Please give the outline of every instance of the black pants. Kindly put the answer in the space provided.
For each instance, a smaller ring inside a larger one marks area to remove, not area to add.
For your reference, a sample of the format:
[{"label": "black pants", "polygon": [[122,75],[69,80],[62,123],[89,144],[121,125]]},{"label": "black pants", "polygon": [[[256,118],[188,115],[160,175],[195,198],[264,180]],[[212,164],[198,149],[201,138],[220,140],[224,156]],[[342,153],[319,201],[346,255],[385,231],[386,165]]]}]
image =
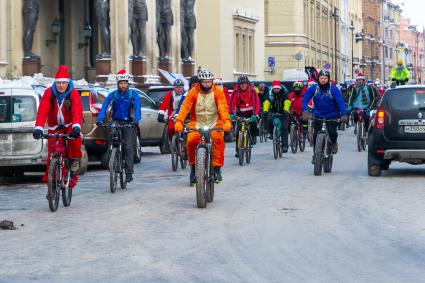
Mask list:
[{"label": "black pants", "polygon": [[[125,160],[126,166],[126,172],[133,173],[134,173],[133,169],[134,165],[134,158],[136,151],[136,133],[134,127],[128,128],[130,127],[126,127],[122,129],[123,155],[123,159]],[[116,120],[113,120],[111,124],[124,125],[128,124],[128,122]],[[114,135],[117,130],[116,128],[111,128],[110,137],[109,141],[111,142]]]},{"label": "black pants", "polygon": [[[367,131],[369,127],[370,117],[370,111],[364,111],[365,130]],[[352,110],[354,123],[357,123],[359,119],[359,116],[357,110],[354,109]]]},{"label": "black pants", "polygon": [[[250,121],[249,126],[249,134],[251,138],[257,137],[259,133],[257,123],[255,122]],[[238,152],[238,145],[239,135],[239,131],[241,128],[241,123],[239,122],[237,122],[236,128],[237,126],[236,135],[236,144],[235,142],[236,148],[236,152]],[[252,116],[250,115],[246,116],[246,117],[242,115],[238,115],[238,117],[242,117],[247,118]]]},{"label": "black pants", "polygon": [[[332,143],[336,143],[338,138],[337,127],[338,123],[335,121],[331,121],[326,123],[327,127],[327,130],[329,134],[330,139]],[[316,120],[314,120],[314,127],[313,146],[313,153],[315,150],[316,140],[317,134],[322,128],[322,121]],[[328,118],[331,119],[336,119],[336,117],[331,117],[333,118]]]},{"label": "black pants", "polygon": [[[288,148],[288,142],[289,126],[288,128],[289,123],[289,119],[288,115],[284,115],[282,116],[278,116],[281,122],[281,139],[283,146],[284,147]],[[273,113],[269,113],[267,117],[267,123],[268,133],[272,134],[273,132],[273,121],[274,117]]]}]

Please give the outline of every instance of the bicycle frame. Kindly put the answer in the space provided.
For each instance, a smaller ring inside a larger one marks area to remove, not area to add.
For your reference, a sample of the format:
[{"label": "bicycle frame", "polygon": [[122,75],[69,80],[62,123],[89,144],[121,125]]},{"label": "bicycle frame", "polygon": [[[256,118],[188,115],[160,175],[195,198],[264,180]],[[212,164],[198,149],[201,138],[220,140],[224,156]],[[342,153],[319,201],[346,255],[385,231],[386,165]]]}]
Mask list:
[{"label": "bicycle frame", "polygon": [[332,155],[330,148],[330,139],[329,134],[327,128],[327,122],[337,122],[340,120],[338,119],[329,119],[313,118],[313,120],[318,120],[322,122],[322,126],[320,132],[319,130],[316,136],[323,132],[325,135],[325,141],[324,146],[325,144],[324,153],[324,158],[327,158]]},{"label": "bicycle frame", "polygon": [[[247,139],[250,138],[251,140],[250,127],[250,119],[248,118],[241,117],[237,117],[237,122],[239,126],[240,123],[240,128],[239,132],[243,135],[244,144],[243,145],[242,144],[244,150],[247,150]],[[239,149],[241,146],[241,145],[238,145]]]},{"label": "bicycle frame", "polygon": [[50,161],[54,160],[52,159],[57,159],[56,163],[60,174],[59,175],[61,179],[61,186],[68,186],[70,181],[70,178],[68,178],[68,182],[66,185],[64,182],[64,174],[66,174],[70,173],[70,172],[69,168],[63,169],[64,165],[66,166],[65,167],[69,167],[69,162],[68,158],[66,156],[66,150],[69,138],[68,135],[60,133],[55,133],[53,134],[48,134],[44,135],[44,138],[48,139],[50,138],[54,138],[55,140],[53,151],[50,156]]}]

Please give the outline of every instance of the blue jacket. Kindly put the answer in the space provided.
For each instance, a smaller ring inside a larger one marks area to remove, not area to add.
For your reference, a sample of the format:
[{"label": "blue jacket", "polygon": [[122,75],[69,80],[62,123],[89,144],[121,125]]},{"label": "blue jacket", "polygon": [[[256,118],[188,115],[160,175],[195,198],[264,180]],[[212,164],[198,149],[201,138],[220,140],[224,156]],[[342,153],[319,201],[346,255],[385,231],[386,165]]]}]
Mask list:
[{"label": "blue jacket", "polygon": [[314,85],[309,88],[305,93],[303,98],[302,105],[303,110],[308,110],[308,102],[313,98],[314,107],[313,112],[314,116],[324,119],[332,118],[347,115],[347,111],[344,103],[342,95],[340,91],[336,86],[331,83],[329,88],[322,90],[318,85]]},{"label": "blue jacket", "polygon": [[134,117],[132,117],[132,122],[139,123],[141,119],[141,105],[139,95],[135,92],[130,89],[128,89],[123,95],[119,89],[117,89],[110,93],[107,97],[103,103],[101,110],[98,116],[97,121],[103,121],[105,118],[107,108],[112,102],[112,117],[114,120],[129,121],[131,120],[130,111],[133,103],[134,113]]}]

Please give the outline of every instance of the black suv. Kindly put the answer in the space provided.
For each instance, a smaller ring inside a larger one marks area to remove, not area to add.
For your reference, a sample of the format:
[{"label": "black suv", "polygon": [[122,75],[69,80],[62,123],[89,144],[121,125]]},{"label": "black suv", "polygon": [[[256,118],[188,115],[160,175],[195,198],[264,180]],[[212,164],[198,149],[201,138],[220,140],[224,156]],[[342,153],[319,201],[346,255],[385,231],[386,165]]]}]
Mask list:
[{"label": "black suv", "polygon": [[425,85],[410,85],[390,89],[386,92],[376,112],[371,120],[368,139],[368,172],[369,176],[380,176],[382,170],[387,170],[392,161],[406,162],[414,165],[425,163]]}]

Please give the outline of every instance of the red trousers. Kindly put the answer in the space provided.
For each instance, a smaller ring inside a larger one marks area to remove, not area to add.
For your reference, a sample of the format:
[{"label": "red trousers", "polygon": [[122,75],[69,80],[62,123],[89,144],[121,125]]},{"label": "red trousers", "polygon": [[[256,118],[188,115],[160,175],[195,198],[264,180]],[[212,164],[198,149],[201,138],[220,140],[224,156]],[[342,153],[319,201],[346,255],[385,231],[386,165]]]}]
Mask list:
[{"label": "red trousers", "polygon": [[[224,151],[225,147],[224,136],[224,132],[211,131],[212,151],[212,160],[213,166],[223,167],[224,163]],[[197,132],[189,132],[188,135],[187,144],[188,156],[188,160],[190,165],[195,165],[195,153],[197,145],[201,142],[201,134]]]}]

